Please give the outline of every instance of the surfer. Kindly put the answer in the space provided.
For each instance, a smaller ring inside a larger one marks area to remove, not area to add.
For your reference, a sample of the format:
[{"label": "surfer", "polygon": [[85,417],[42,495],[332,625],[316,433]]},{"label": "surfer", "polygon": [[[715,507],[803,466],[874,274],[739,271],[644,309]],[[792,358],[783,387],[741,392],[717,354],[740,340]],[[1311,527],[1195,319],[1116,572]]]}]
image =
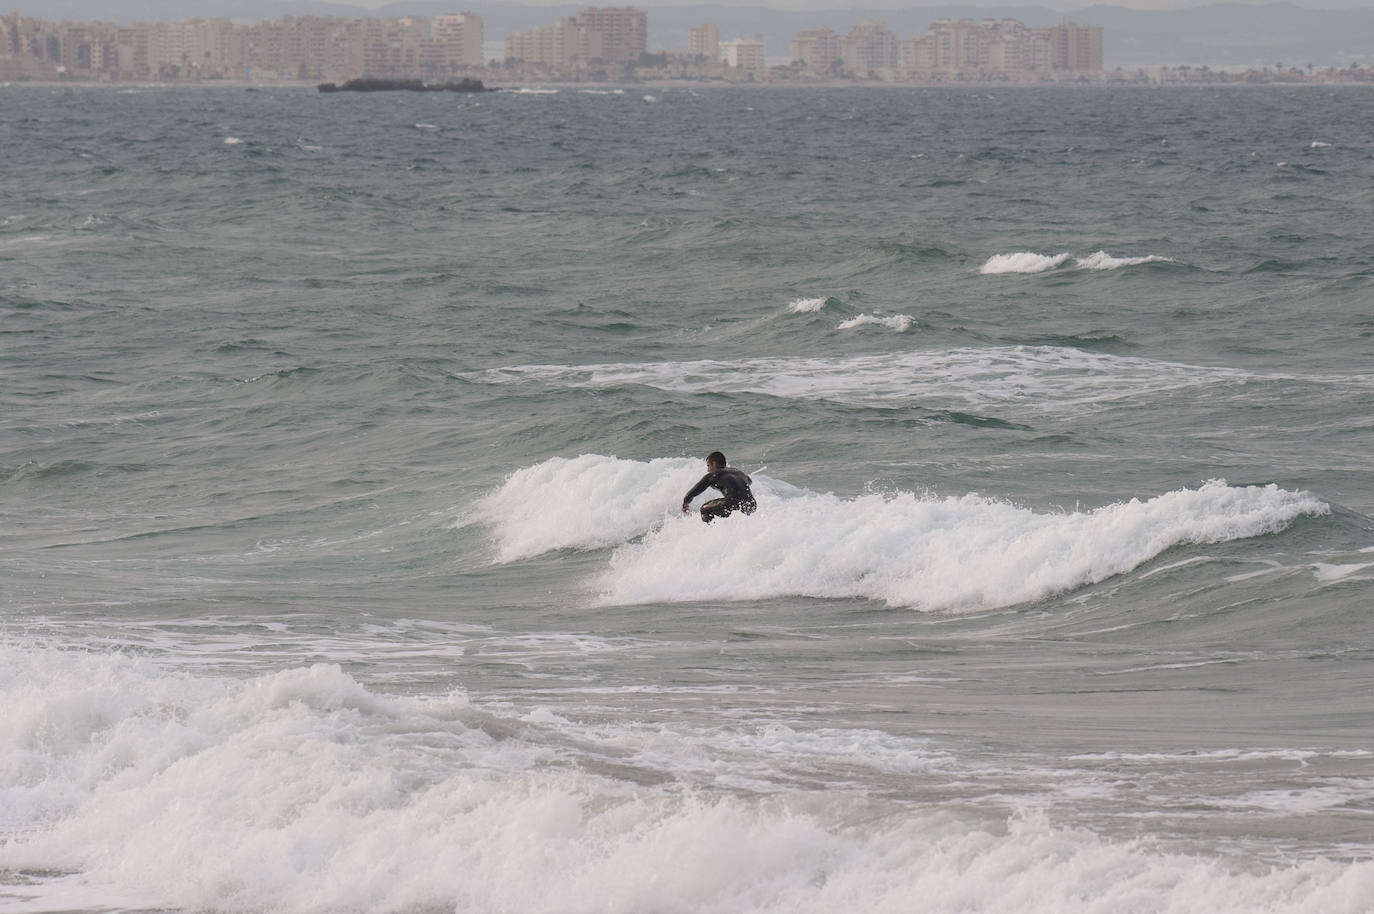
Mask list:
[{"label": "surfer", "polygon": [[751,478],[739,469],[727,466],[725,455],[715,450],[706,458],[707,474],[683,497],[682,512],[688,514],[690,501],[709,487],[714,487],[722,493],[722,497],[705,502],[700,509],[701,520],[709,524],[715,517],[727,517],[736,509],[747,515],[754,513],[757,504],[750,487]]}]

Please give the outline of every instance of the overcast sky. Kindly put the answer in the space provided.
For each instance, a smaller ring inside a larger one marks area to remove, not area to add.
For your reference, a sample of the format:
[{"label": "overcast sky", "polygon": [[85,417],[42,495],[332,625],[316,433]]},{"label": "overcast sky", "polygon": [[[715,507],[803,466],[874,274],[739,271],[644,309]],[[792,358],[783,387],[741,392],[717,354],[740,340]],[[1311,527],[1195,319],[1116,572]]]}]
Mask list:
[{"label": "overcast sky", "polygon": [[[1374,0],[953,0],[922,2],[910,0],[743,0],[737,3],[726,0],[587,0],[586,6],[630,5],[645,8],[661,6],[716,5],[732,7],[752,6],[786,10],[907,9],[934,6],[1000,7],[1037,6],[1068,12],[1100,4],[1142,10],[1163,10],[1229,3],[1266,5],[1277,2],[1288,2],[1297,7],[1316,9],[1341,9],[1374,8]],[[531,6],[551,6],[578,5],[582,0],[520,0],[516,5]],[[396,0],[338,0],[356,6],[374,8],[388,5]],[[461,0],[455,0],[457,10],[463,6]]]}]

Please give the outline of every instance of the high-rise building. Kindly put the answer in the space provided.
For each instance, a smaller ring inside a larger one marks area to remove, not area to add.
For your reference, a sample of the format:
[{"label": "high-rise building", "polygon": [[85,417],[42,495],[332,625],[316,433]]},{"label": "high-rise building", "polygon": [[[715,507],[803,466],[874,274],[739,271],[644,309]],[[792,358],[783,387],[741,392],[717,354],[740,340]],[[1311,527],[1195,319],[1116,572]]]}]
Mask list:
[{"label": "high-rise building", "polygon": [[1040,30],[1049,42],[1050,69],[1094,72],[1103,70],[1103,33],[1101,27],[1080,26],[1073,22],[1067,21],[1059,25]]},{"label": "high-rise building", "polygon": [[448,67],[466,67],[479,66],[484,63],[483,42],[484,38],[483,23],[481,17],[471,13],[437,15],[431,22],[432,38],[439,47],[443,64]]},{"label": "high-rise building", "polygon": [[801,31],[791,42],[791,62],[803,64],[808,70],[827,71],[838,61],[843,61],[843,39],[829,28],[820,27]]},{"label": "high-rise building", "polygon": [[936,70],[934,46],[934,41],[929,35],[905,40],[901,43],[900,58],[900,68],[903,73],[910,75],[930,72]]},{"label": "high-rise building", "polygon": [[600,34],[602,46],[601,57],[608,61],[621,61],[636,62],[647,50],[647,16],[643,11],[629,7],[609,7],[605,8],[587,8],[577,15],[576,20],[578,26]]},{"label": "high-rise building", "polygon": [[146,25],[137,25],[129,27],[120,28],[117,33],[117,73],[120,79],[131,80],[144,80],[156,78],[156,71],[150,68],[149,46],[150,42],[150,28]]},{"label": "high-rise building", "polygon": [[882,24],[871,21],[865,21],[851,28],[843,43],[843,58],[846,71],[861,75],[874,71],[897,68],[900,61],[900,44],[895,35]]},{"label": "high-rise building", "polygon": [[505,57],[509,60],[564,70],[575,69],[596,60],[606,60],[601,34],[580,25],[575,17],[568,17],[555,24],[512,34],[505,38]]},{"label": "high-rise building", "polygon": [[695,56],[701,56],[712,62],[718,61],[720,57],[720,46],[718,29],[716,25],[708,23],[700,27],[691,29],[689,35],[689,53]]}]

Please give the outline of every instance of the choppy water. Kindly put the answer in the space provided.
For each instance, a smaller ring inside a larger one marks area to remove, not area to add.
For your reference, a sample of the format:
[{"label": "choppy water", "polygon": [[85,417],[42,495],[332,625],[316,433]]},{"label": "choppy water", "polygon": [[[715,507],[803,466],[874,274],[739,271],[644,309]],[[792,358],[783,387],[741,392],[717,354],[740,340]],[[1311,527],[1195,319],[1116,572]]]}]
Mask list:
[{"label": "choppy water", "polygon": [[[0,89],[0,486],[0,906],[7,911],[542,912],[1125,911],[1374,911],[1374,481],[1374,243],[1374,95],[1365,90],[649,90],[354,96],[272,89]],[[715,448],[754,476],[760,511],[707,526],[675,509]]]}]

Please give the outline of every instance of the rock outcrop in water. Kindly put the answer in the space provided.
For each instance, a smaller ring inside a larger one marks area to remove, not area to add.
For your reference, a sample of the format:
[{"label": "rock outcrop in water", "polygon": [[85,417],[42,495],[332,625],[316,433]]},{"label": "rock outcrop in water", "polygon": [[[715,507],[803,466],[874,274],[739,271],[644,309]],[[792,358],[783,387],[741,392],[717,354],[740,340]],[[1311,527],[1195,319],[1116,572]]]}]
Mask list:
[{"label": "rock outcrop in water", "polygon": [[348,80],[340,85],[331,82],[317,85],[319,92],[326,93],[345,91],[360,92],[399,91],[422,91],[484,92],[497,90],[487,88],[480,79],[464,78],[456,82],[427,84],[418,79],[399,79],[357,78]]}]

